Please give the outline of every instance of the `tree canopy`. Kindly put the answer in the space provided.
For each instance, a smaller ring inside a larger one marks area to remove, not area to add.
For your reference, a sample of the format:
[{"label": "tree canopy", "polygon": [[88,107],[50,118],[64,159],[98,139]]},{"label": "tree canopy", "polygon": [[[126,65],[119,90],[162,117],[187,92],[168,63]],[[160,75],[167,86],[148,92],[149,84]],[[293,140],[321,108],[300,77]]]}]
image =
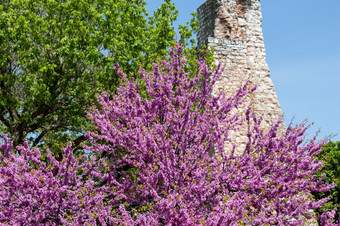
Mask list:
[{"label": "tree canopy", "polygon": [[[165,0],[161,6],[150,16],[145,8],[146,2],[142,0],[68,0],[64,1],[54,0],[16,0],[12,1],[3,0],[0,6],[0,131],[9,134],[14,145],[23,144],[24,138],[29,139],[33,146],[46,146],[58,151],[67,140],[73,140],[75,147],[84,139],[84,132],[91,126],[84,113],[96,100],[95,95],[103,91],[114,92],[120,80],[112,67],[117,61],[127,74],[138,76],[139,67],[151,68],[153,62],[165,57],[170,46],[174,44],[175,34],[173,23],[177,16],[177,11],[173,3],[169,0]],[[197,24],[193,18],[191,26],[182,26],[180,30],[182,37],[182,43],[191,38]]]}]

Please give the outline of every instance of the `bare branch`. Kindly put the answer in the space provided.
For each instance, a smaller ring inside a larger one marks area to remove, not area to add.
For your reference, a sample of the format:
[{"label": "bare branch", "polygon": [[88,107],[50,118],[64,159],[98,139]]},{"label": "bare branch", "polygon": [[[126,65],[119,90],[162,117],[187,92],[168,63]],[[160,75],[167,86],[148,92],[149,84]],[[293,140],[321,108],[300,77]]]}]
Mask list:
[{"label": "bare branch", "polygon": [[0,119],[4,124],[6,127],[11,128],[11,124],[5,119],[4,115],[4,111],[0,111]]},{"label": "bare branch", "polygon": [[73,141],[73,144],[76,149],[78,149],[79,145],[86,140],[86,137],[83,135],[80,136],[76,139]]}]

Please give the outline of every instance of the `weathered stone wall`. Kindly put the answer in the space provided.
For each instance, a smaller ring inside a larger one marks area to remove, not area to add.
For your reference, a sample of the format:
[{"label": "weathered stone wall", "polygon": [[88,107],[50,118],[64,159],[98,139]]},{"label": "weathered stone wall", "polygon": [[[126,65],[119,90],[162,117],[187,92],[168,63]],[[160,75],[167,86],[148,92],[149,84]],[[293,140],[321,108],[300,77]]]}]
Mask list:
[{"label": "weathered stone wall", "polygon": [[[209,49],[214,48],[214,56],[217,64],[221,62],[225,69],[223,74],[215,87],[214,93],[223,91],[228,95],[233,95],[244,82],[248,80],[259,87],[254,93],[248,97],[249,103],[242,106],[237,110],[240,114],[244,113],[250,102],[257,115],[262,116],[263,120],[262,128],[265,130],[269,128],[273,121],[276,121],[282,117],[281,109],[274,86],[270,78],[270,72],[266,62],[266,54],[263,40],[262,25],[262,18],[260,0],[207,0],[202,6],[198,8],[198,17],[200,24],[200,28],[198,34],[198,46],[201,47],[204,43]],[[243,125],[242,129],[236,133],[230,135],[232,141],[226,145],[227,151],[231,149],[231,144],[237,144],[236,150],[241,153],[247,142],[247,125]],[[308,220],[305,225],[317,225],[316,220]],[[282,125],[281,129],[283,130],[286,125]]]},{"label": "weathered stone wall", "polygon": [[[245,81],[249,80],[252,84],[256,84],[258,88],[248,99],[256,113],[263,117],[263,129],[268,129],[272,122],[277,120],[282,117],[281,109],[274,86],[270,78],[270,72],[266,62],[266,57],[262,29],[262,19],[261,8],[259,0],[207,0],[202,6],[198,8],[198,17],[200,24],[200,29],[198,33],[198,45],[206,44],[209,49],[214,48],[214,56],[216,60],[216,64],[221,63],[224,67],[225,71],[216,85],[214,92],[223,91],[232,96]],[[243,129],[233,136],[232,142],[236,142],[240,148],[236,149],[240,151],[247,141],[246,134],[246,125]],[[240,114],[244,113],[248,104],[237,110]]]}]

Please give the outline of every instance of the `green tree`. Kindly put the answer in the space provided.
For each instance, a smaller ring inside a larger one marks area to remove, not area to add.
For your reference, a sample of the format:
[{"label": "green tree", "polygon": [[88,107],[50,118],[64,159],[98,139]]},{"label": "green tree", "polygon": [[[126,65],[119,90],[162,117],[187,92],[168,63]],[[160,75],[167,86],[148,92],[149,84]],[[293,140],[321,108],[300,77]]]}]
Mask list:
[{"label": "green tree", "polygon": [[[96,101],[95,95],[103,91],[114,92],[119,82],[118,78],[113,69],[115,64],[119,62],[121,68],[129,74],[138,74],[138,67],[151,68],[152,63],[166,56],[167,50],[175,41],[175,32],[173,24],[177,16],[177,11],[171,0],[164,0],[163,4],[150,17],[145,7],[147,3],[143,0],[1,0],[0,9],[0,131],[9,134],[15,146],[23,143],[23,139],[29,139],[32,146],[44,146],[59,151],[66,140],[72,140],[76,147],[84,140],[84,131],[88,130],[90,126],[84,112]],[[198,28],[195,17],[188,26],[181,26],[182,43],[194,42],[192,35]],[[194,62],[195,49],[191,48],[190,53]]]},{"label": "green tree", "polygon": [[317,171],[317,175],[320,176],[324,174],[326,175],[324,179],[325,182],[333,183],[337,186],[326,192],[316,192],[312,193],[317,200],[329,197],[333,198],[323,205],[322,208],[316,210],[316,214],[320,215],[327,210],[332,210],[337,207],[336,219],[338,219],[340,212],[340,141],[337,142],[330,142],[323,146],[323,151],[318,156],[319,160],[324,162],[324,164],[320,171]]}]

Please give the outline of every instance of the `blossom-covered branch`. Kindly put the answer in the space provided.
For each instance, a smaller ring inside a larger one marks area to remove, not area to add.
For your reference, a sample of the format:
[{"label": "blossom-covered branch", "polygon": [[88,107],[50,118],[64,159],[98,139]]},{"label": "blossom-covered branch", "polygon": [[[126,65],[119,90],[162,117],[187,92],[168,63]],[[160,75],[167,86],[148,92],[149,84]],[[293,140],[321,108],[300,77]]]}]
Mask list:
[{"label": "blossom-covered branch", "polygon": [[[11,224],[59,224],[126,225],[260,225],[266,224],[300,225],[309,218],[313,217],[310,211],[320,207],[327,199],[316,201],[309,195],[309,191],[325,191],[333,187],[312,175],[323,165],[314,158],[321,150],[323,142],[319,143],[314,140],[304,141],[304,134],[307,127],[303,124],[296,127],[288,126],[285,133],[279,132],[280,121],[274,123],[268,132],[261,129],[261,121],[249,108],[242,117],[234,111],[240,104],[246,104],[244,97],[256,89],[245,83],[233,97],[223,93],[217,96],[212,93],[214,84],[222,73],[220,67],[211,72],[203,61],[198,62],[198,73],[192,78],[186,71],[186,61],[182,54],[182,47],[178,46],[170,51],[170,59],[154,65],[154,70],[150,73],[141,70],[141,80],[128,79],[116,66],[116,71],[124,82],[114,96],[104,92],[98,99],[101,106],[87,114],[97,127],[95,131],[89,131],[86,136],[90,145],[84,146],[87,154],[77,158],[73,155],[70,143],[64,150],[64,156],[61,162],[56,161],[49,151],[41,151],[29,148],[27,144],[14,149],[6,136],[0,146],[1,153],[0,174],[0,222]],[[240,155],[233,155],[233,150],[224,144],[231,141],[231,132],[238,130],[242,124],[248,124],[248,143]],[[331,225],[334,213],[324,213],[321,217],[322,223]]]}]

